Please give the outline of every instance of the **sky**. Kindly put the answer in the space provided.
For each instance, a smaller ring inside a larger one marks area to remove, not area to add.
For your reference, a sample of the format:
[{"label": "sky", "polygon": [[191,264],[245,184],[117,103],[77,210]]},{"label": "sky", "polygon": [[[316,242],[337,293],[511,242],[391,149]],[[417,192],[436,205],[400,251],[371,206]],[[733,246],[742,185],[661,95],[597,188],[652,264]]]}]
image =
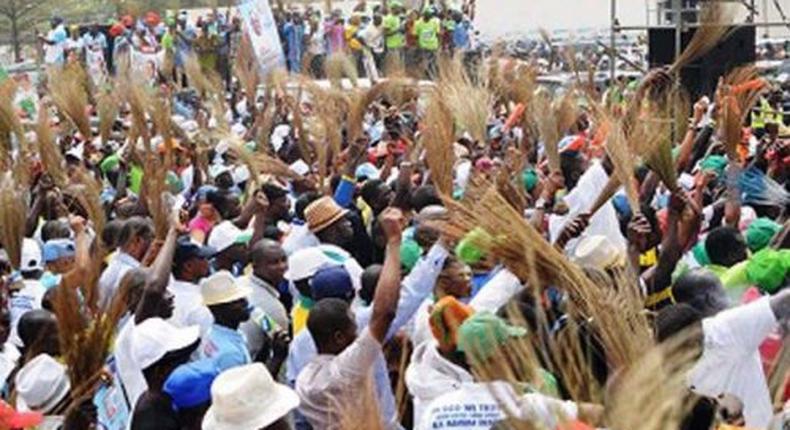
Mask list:
[{"label": "sky", "polygon": [[[478,0],[477,17],[474,23],[483,34],[496,37],[513,32],[543,28],[549,30],[587,28],[593,27],[606,28],[610,27],[610,0]],[[646,24],[648,14],[645,0],[617,0],[617,16],[622,26],[640,26]],[[778,14],[772,4],[772,0],[769,0],[769,19],[779,21]],[[780,4],[785,5],[785,12],[790,14],[790,0],[779,0]],[[771,33],[776,36],[781,32],[786,36],[790,34],[788,30],[771,29]],[[650,12],[651,24],[656,22],[655,12]],[[764,3],[760,0],[756,2],[760,6]],[[651,9],[655,1],[650,0]]]}]

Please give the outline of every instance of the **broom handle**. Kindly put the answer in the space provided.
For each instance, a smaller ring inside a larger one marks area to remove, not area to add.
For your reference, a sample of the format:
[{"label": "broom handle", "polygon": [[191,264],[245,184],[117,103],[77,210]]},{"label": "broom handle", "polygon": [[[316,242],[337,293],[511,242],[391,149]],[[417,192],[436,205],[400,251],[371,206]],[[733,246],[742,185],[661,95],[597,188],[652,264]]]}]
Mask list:
[{"label": "broom handle", "polygon": [[620,186],[620,182],[616,175],[611,175],[608,180],[606,184],[591,207],[589,211],[590,214],[593,215],[607,203],[614,195],[617,190]]}]

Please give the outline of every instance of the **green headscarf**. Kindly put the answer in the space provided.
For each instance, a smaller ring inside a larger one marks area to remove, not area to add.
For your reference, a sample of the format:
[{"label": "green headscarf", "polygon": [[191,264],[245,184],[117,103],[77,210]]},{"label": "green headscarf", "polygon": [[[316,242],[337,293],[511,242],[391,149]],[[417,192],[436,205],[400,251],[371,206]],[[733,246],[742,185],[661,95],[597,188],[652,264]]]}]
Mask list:
[{"label": "green headscarf", "polygon": [[458,350],[464,352],[468,358],[480,363],[486,362],[499,352],[499,347],[505,344],[509,339],[523,337],[528,333],[525,328],[510,325],[503,319],[488,311],[476,312],[459,327],[457,343]]},{"label": "green headscarf", "polygon": [[787,273],[790,268],[790,250],[776,250],[769,248],[764,248],[752,256],[747,265],[747,276],[749,281],[757,285],[760,290],[765,293],[772,294],[776,292],[784,283]]},{"label": "green headscarf", "polygon": [[745,237],[747,245],[752,252],[756,252],[766,247],[770,243],[774,236],[780,232],[783,226],[767,218],[762,217],[754,220],[748,227],[745,234]]},{"label": "green headscarf", "polygon": [[454,250],[457,257],[464,263],[471,266],[477,263],[485,257],[485,251],[480,247],[480,243],[485,241],[490,240],[490,236],[482,228],[476,228],[467,233],[457,245]]},{"label": "green headscarf", "polygon": [[717,177],[721,177],[723,175],[728,162],[725,156],[719,155],[710,155],[700,162],[700,166],[701,170],[707,171],[711,171],[716,173]]}]

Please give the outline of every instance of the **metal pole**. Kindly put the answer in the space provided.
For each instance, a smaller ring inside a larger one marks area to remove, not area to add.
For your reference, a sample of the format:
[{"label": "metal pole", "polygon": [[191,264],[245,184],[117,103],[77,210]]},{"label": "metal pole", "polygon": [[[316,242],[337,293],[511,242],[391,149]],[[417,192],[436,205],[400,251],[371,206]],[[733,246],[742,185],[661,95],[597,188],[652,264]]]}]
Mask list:
[{"label": "metal pole", "polygon": [[675,24],[675,54],[674,59],[677,60],[681,53],[682,49],[683,18],[682,13],[682,0],[673,0],[673,4]]},{"label": "metal pole", "polygon": [[[763,18],[764,23],[768,23],[769,19],[768,8],[768,0],[763,0]],[[770,27],[766,26],[764,35],[765,39],[770,37]]]},{"label": "metal pole", "polygon": [[616,15],[617,11],[616,0],[610,0],[611,11],[610,24],[611,22],[610,31],[610,81],[613,86],[616,78],[616,55],[615,57],[616,49],[616,21],[617,17]]}]

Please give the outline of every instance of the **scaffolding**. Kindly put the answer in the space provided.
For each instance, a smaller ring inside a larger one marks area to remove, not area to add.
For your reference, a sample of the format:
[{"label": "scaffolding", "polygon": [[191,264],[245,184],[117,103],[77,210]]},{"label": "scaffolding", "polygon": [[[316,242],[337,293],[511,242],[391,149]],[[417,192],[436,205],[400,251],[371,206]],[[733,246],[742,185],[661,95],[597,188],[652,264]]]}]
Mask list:
[{"label": "scaffolding", "polygon": [[[642,26],[638,25],[621,25],[618,20],[617,13],[617,0],[610,0],[610,38],[609,55],[610,71],[612,82],[616,77],[617,35],[622,32],[639,31],[646,31],[650,29],[675,29],[675,58],[680,55],[682,48],[682,34],[690,28],[700,27],[698,18],[700,4],[706,0],[655,0],[655,8],[650,8],[650,0],[645,0],[646,8],[646,24]],[[786,27],[790,30],[790,20],[786,17],[782,8],[776,0],[763,0],[763,13],[767,10],[769,1],[773,1],[774,6],[782,18],[781,22],[768,20],[768,15],[764,13],[765,19],[759,23],[756,18],[758,14],[757,0],[718,0],[742,5],[747,11],[746,21],[737,25],[742,26],[752,26],[758,28]],[[651,26],[650,17],[654,12],[656,17],[656,24]]]}]

